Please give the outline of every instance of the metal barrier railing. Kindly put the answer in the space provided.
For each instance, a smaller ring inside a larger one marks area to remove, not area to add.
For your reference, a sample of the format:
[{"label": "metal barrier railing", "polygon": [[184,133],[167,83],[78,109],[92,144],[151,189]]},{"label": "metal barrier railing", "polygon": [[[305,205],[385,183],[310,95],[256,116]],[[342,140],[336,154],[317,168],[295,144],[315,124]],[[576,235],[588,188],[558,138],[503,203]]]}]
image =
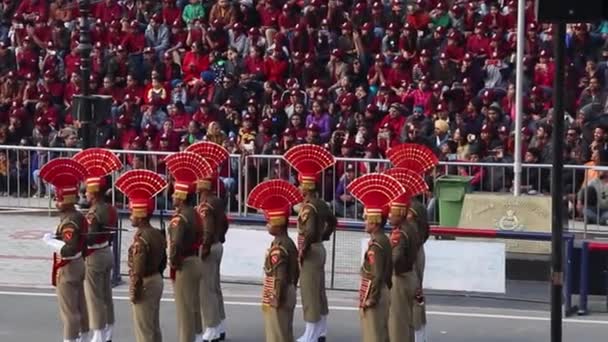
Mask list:
[{"label": "metal barrier railing", "polygon": [[[68,157],[76,153],[80,149],[32,147],[0,145],[0,206],[45,209],[51,208],[50,191],[39,179],[39,169],[48,160],[58,157]],[[295,182],[296,174],[280,155],[235,155],[230,156],[227,170],[223,170],[222,176],[218,181],[218,187],[223,188],[228,197],[227,208],[232,214],[247,216],[246,198],[253,186],[266,179],[281,178]],[[579,196],[580,188],[600,171],[608,171],[607,167],[594,167],[582,165],[565,165],[565,200],[568,204],[570,218],[567,229],[572,232],[600,234],[608,232],[603,226],[608,220],[608,210],[593,204],[586,191]],[[363,207],[343,190],[350,177],[355,178],[361,174],[372,171],[380,171],[390,167],[388,160],[378,159],[346,158],[336,158],[337,162],[333,167],[325,171],[321,179],[321,196],[330,203],[337,216],[345,219],[360,220]],[[474,177],[472,184],[473,192],[512,193],[513,171],[514,163],[489,163],[441,162],[429,179],[432,188],[436,179],[442,175],[468,175]],[[522,164],[522,193],[529,195],[551,194],[550,178],[553,167],[549,164]],[[145,168],[166,175],[163,158],[171,152],[153,151],[134,151],[116,150],[115,152],[123,162],[126,170],[134,168]],[[436,222],[437,212],[434,198],[431,192],[423,197],[430,211],[429,222]],[[170,210],[170,199],[165,195],[158,200],[158,209],[165,211]],[[125,203],[123,197],[112,189],[111,198],[120,207],[124,207]],[[353,164],[354,170],[353,174],[345,175],[346,164]]]}]

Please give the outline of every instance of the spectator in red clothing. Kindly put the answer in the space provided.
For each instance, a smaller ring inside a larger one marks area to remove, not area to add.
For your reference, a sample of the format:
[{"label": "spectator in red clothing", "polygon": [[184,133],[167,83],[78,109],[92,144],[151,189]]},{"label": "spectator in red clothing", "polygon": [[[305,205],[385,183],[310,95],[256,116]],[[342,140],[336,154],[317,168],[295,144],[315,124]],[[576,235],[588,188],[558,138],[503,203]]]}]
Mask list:
[{"label": "spectator in red clothing", "polygon": [[129,54],[141,54],[146,46],[146,41],[144,33],[138,21],[133,21],[129,24],[129,28],[127,33],[124,37],[121,43],[125,48]]},{"label": "spectator in red clothing", "polygon": [[549,88],[553,88],[554,78],[554,74],[555,66],[551,59],[548,51],[542,50],[539,55],[539,62],[535,65],[534,74],[534,84],[542,87]]},{"label": "spectator in red clothing", "polygon": [[48,5],[46,0],[22,0],[14,14],[20,17],[27,21],[34,22],[40,20],[45,22],[48,18]]},{"label": "spectator in red clothing", "polygon": [[483,22],[478,22],[475,27],[474,34],[470,36],[467,40],[466,51],[476,58],[484,58],[488,55],[490,48],[490,43],[489,39],[485,35],[485,27]]},{"label": "spectator in red clothing", "polygon": [[286,78],[289,65],[286,59],[282,50],[276,46],[275,46],[271,53],[270,57],[267,57],[264,62],[264,73],[267,80],[275,82],[280,85],[283,85]]},{"label": "spectator in red clothing", "polygon": [[178,20],[181,22],[181,13],[180,9],[175,6],[175,1],[171,0],[163,0],[162,9],[162,15],[163,21],[166,25],[170,25],[174,23]]},{"label": "spectator in red clothing", "polygon": [[94,17],[100,19],[105,23],[109,23],[115,20],[120,21],[123,14],[123,10],[117,0],[105,0],[97,5],[94,13]]},{"label": "spectator in red clothing", "polygon": [[38,53],[31,38],[28,35],[24,40],[24,45],[22,50],[18,52],[16,57],[18,68],[18,74],[21,78],[28,74],[37,75],[39,71],[38,67],[39,57]]},{"label": "spectator in red clothing", "polygon": [[184,81],[187,83],[191,81],[191,80],[200,76],[202,72],[208,70],[210,65],[209,62],[209,56],[203,52],[203,46],[198,42],[194,42],[191,47],[191,51],[186,52],[182,65],[182,69],[184,74]]},{"label": "spectator in red clothing", "polygon": [[406,121],[406,118],[402,114],[403,109],[401,105],[397,103],[391,104],[387,115],[381,120],[380,125],[382,128],[386,124],[388,124],[392,132],[401,132]]}]

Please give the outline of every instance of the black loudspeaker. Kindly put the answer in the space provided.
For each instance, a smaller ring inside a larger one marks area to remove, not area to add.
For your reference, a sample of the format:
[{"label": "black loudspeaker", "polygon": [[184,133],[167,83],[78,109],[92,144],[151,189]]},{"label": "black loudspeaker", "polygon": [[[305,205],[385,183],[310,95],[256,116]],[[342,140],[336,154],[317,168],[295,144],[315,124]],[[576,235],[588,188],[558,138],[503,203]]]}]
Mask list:
[{"label": "black loudspeaker", "polygon": [[608,3],[606,0],[536,0],[536,17],[539,22],[552,22],[575,23],[580,23],[597,21],[607,17]]},{"label": "black loudspeaker", "polygon": [[104,126],[106,121],[111,118],[111,109],[113,100],[112,96],[98,95],[92,95],[92,115],[91,122],[98,127]]}]

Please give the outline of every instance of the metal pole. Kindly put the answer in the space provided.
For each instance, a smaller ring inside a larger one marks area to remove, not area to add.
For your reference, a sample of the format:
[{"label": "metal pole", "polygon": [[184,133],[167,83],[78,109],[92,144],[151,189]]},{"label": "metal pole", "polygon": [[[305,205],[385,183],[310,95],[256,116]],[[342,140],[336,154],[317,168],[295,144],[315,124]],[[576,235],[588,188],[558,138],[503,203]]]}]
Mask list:
[{"label": "metal pole", "polygon": [[564,211],[563,204],[563,169],[564,129],[565,55],[565,47],[566,27],[564,23],[557,23],[554,33],[555,63],[555,76],[553,102],[554,100],[554,108],[552,145],[553,149],[553,165],[551,182],[552,198],[552,263],[551,286],[551,342],[562,342],[562,329],[563,263],[563,215]]},{"label": "metal pole", "polygon": [[85,149],[91,147],[91,129],[90,125],[91,117],[91,102],[90,77],[91,73],[90,66],[90,56],[92,49],[89,24],[90,7],[90,0],[78,0],[79,10],[79,21],[80,31],[79,44],[77,48],[80,54],[80,70],[81,80],[82,100],[78,109],[82,115],[80,115],[82,146]]},{"label": "metal pole", "polygon": [[524,78],[523,71],[524,67],[523,62],[524,55],[525,27],[525,1],[518,1],[517,18],[517,40],[516,63],[516,68],[515,103],[515,133],[514,172],[513,195],[520,196],[521,184],[522,162],[521,132],[522,130],[523,106],[523,84]]}]

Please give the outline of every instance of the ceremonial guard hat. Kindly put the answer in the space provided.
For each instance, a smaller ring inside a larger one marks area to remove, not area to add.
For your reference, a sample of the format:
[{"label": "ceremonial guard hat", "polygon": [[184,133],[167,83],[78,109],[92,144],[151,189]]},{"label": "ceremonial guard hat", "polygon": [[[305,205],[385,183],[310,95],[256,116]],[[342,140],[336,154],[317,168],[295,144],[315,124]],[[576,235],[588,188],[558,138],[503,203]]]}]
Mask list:
[{"label": "ceremonial guard hat", "polygon": [[87,192],[98,192],[105,187],[105,177],[113,172],[121,169],[123,165],[119,158],[109,150],[100,148],[89,148],[78,153],[71,158],[85,167],[86,173],[85,184],[86,182]]},{"label": "ceremonial guard hat", "polygon": [[197,181],[197,190],[211,190],[219,172],[221,166],[229,157],[229,152],[222,146],[213,142],[203,141],[188,146],[185,151],[197,154],[204,158],[206,162],[210,165],[213,172],[209,174],[205,177]]},{"label": "ceremonial guard hat", "polygon": [[303,197],[297,188],[287,181],[278,179],[263,182],[257,185],[250,193],[246,204],[250,207],[263,211],[266,219],[270,225],[281,226],[287,224],[291,211],[292,206],[303,201]]},{"label": "ceremonial guard hat", "polygon": [[301,144],[290,148],[284,155],[285,160],[298,172],[298,179],[302,188],[309,190],[315,189],[318,178],[322,171],[330,167],[335,164],[335,160],[332,154],[323,147],[311,144]]},{"label": "ceremonial guard hat", "polygon": [[76,204],[78,196],[78,184],[84,180],[86,173],[84,166],[70,158],[57,158],[50,161],[43,166],[40,171],[40,177],[45,181],[49,183],[55,187],[55,193],[57,202]]},{"label": "ceremonial guard hat", "polygon": [[389,204],[396,199],[406,191],[402,184],[393,177],[386,174],[376,173],[370,173],[357,178],[348,184],[347,189],[351,195],[361,202],[365,208],[364,211],[364,217],[367,222],[374,223],[379,223],[388,216]]},{"label": "ceremonial guard hat", "polygon": [[119,177],[115,183],[116,188],[124,194],[129,200],[129,204],[132,214],[136,217],[143,218],[148,217],[155,209],[154,201],[155,196],[165,189],[167,185],[166,180],[158,174],[149,170],[130,170]]},{"label": "ceremonial guard hat", "polygon": [[170,173],[175,180],[174,189],[174,196],[181,199],[186,200],[188,193],[194,193],[197,182],[204,179],[208,179],[213,172],[211,165],[200,155],[190,152],[179,152],[169,156],[165,159],[166,165]]}]

